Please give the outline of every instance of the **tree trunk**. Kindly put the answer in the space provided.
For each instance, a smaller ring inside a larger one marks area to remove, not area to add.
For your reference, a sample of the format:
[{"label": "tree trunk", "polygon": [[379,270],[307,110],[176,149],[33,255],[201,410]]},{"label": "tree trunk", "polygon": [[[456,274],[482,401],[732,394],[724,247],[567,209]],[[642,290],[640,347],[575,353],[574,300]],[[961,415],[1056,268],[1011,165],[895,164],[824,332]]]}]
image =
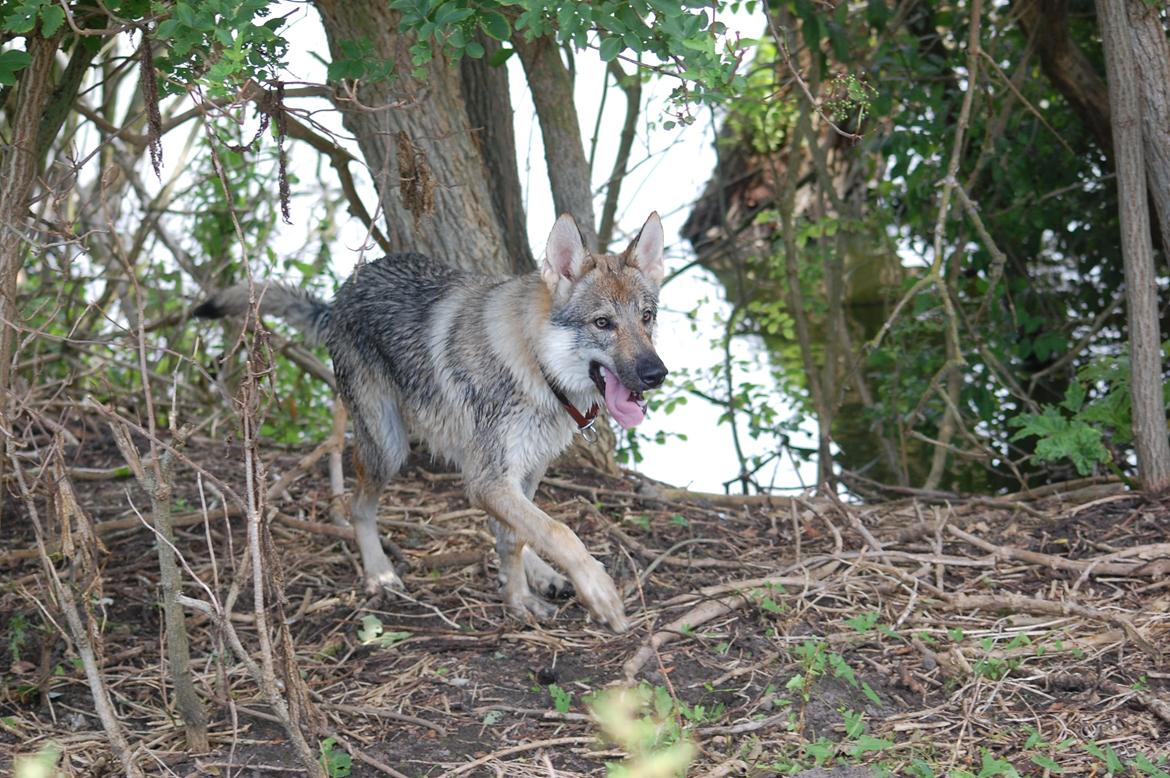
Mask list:
[{"label": "tree trunk", "polygon": [[503,65],[493,67],[488,61],[501,47],[499,42],[481,33],[477,39],[485,48],[485,56],[479,59],[464,57],[460,64],[461,81],[471,127],[476,133],[474,137],[488,171],[488,185],[503,235],[506,251],[511,263],[511,271],[518,274],[533,270],[535,265],[528,238],[516,153],[516,147],[507,68]]},{"label": "tree trunk", "polygon": [[1141,483],[1146,492],[1158,492],[1170,488],[1170,442],[1162,393],[1162,372],[1157,291],[1146,192],[1146,164],[1142,138],[1142,101],[1139,92],[1139,73],[1135,42],[1128,23],[1127,0],[1096,0],[1108,78],[1121,230],[1121,243],[1125,268],[1130,348],[1133,427]]},{"label": "tree trunk", "polygon": [[1099,147],[1107,154],[1112,153],[1108,88],[1089,58],[1072,39],[1068,26],[1068,0],[1023,0],[1013,4],[1013,10],[1018,12],[1019,24],[1035,45],[1044,74],[1064,97],[1074,111],[1089,130]]},{"label": "tree trunk", "polygon": [[527,42],[518,34],[512,41],[523,64],[540,123],[553,199],[557,213],[570,213],[576,221],[587,248],[594,251],[598,249],[590,173],[573,96],[573,85],[567,69],[553,40],[546,37]]},{"label": "tree trunk", "polygon": [[21,318],[18,296],[18,280],[25,256],[29,249],[27,239],[29,199],[32,193],[41,154],[38,148],[38,133],[52,87],[51,79],[58,41],[30,33],[26,50],[31,58],[30,64],[21,72],[11,130],[11,142],[6,146],[0,143],[0,278],[0,427],[7,435],[11,424],[9,403],[11,398],[13,351]]},{"label": "tree trunk", "polygon": [[615,218],[620,196],[621,187],[626,175],[640,113],[642,91],[641,74],[637,69],[631,76],[625,73],[615,59],[609,63],[608,71],[626,97],[626,113],[619,141],[619,146],[611,173],[606,185],[606,193],[598,233],[599,248],[605,252],[613,239],[615,228]]},{"label": "tree trunk", "polygon": [[1170,43],[1156,11],[1139,0],[1129,0],[1126,5],[1128,11],[1129,27],[1134,43],[1132,50],[1136,63],[1141,100],[1143,142],[1149,191],[1160,228],[1162,248],[1170,248]]},{"label": "tree trunk", "polygon": [[[394,63],[398,78],[392,83],[363,80],[357,84],[355,100],[347,99],[344,85],[335,99],[347,128],[354,134],[378,191],[390,245],[397,251],[420,251],[462,268],[482,272],[510,272],[515,268],[493,197],[484,197],[485,183],[490,192],[494,181],[476,142],[467,111],[459,71],[440,54],[425,66],[425,82],[419,82],[407,75],[412,71],[408,49],[413,37],[397,34],[399,15],[379,0],[316,0],[333,59],[343,59],[342,43],[364,39],[372,40],[375,57]],[[500,94],[496,93],[494,110],[511,115]]]}]

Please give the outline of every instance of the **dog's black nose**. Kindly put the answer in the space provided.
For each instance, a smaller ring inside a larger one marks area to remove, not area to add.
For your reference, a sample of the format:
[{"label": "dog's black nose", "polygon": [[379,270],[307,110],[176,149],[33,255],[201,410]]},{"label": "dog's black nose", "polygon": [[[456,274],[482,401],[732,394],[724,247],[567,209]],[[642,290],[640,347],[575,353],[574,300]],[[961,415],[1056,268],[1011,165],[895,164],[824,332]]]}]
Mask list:
[{"label": "dog's black nose", "polygon": [[638,357],[636,364],[636,372],[645,389],[652,389],[661,385],[669,371],[655,353]]}]

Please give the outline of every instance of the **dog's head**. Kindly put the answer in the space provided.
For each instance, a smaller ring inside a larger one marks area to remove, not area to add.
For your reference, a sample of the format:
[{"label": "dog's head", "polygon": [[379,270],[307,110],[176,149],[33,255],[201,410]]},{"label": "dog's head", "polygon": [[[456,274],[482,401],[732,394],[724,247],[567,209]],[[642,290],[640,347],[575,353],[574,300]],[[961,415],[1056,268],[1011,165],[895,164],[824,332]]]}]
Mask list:
[{"label": "dog's head", "polygon": [[659,287],[663,279],[663,229],[658,214],[653,212],[628,247],[619,254],[591,254],[584,246],[579,229],[570,214],[559,216],[549,237],[541,275],[552,296],[549,336],[546,341],[557,381],[567,390],[583,395],[592,385],[600,393],[612,417],[626,429],[642,422],[645,412],[643,392],[661,385],[668,371],[653,347]]}]

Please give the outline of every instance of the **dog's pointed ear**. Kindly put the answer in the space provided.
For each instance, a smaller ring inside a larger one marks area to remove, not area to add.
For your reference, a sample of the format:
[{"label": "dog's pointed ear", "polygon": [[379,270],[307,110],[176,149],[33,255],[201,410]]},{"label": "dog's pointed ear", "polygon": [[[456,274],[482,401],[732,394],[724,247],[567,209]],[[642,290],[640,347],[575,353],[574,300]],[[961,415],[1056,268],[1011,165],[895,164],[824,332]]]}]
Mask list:
[{"label": "dog's pointed ear", "polygon": [[664,236],[662,224],[657,211],[651,213],[638,235],[631,243],[626,252],[628,259],[638,266],[644,274],[656,284],[661,284],[664,277],[664,263],[663,259],[664,245]]},{"label": "dog's pointed ear", "polygon": [[541,271],[542,278],[550,288],[555,288],[561,278],[576,281],[579,277],[582,266],[587,255],[578,226],[570,214],[564,213],[556,220],[547,242],[545,256]]}]

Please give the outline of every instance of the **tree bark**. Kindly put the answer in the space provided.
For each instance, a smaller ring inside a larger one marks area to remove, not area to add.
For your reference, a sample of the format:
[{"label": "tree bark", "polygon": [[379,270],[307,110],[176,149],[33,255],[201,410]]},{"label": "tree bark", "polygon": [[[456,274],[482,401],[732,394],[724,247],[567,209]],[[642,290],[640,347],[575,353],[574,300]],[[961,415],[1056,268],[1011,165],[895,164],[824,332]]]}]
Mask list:
[{"label": "tree bark", "polygon": [[550,184],[557,213],[570,213],[576,221],[587,248],[594,252],[598,246],[590,173],[573,96],[573,85],[567,69],[553,40],[547,37],[525,42],[522,35],[515,35],[513,42],[523,64],[541,127]]},{"label": "tree bark", "polygon": [[501,47],[499,42],[481,33],[477,39],[485,48],[485,56],[479,59],[464,57],[459,66],[467,112],[476,142],[488,171],[487,183],[503,235],[506,253],[511,262],[511,271],[517,274],[529,272],[536,267],[529,243],[516,152],[516,147],[507,68],[502,65],[493,67],[488,61]]},{"label": "tree bark", "polygon": [[640,111],[642,90],[641,75],[637,70],[631,75],[625,73],[614,59],[609,64],[608,70],[626,97],[626,113],[619,141],[619,146],[610,177],[606,185],[606,193],[598,232],[599,248],[604,251],[612,241],[615,228],[615,220],[622,184],[626,175]]},{"label": "tree bark", "polygon": [[[160,453],[160,447],[151,444],[152,466],[146,467],[142,462],[137,448],[125,427],[112,425],[111,430],[120,452],[141,486],[151,499],[153,527],[160,537],[157,542],[165,631],[165,655],[169,663],[170,677],[174,687],[176,707],[183,722],[188,750],[194,753],[206,753],[209,749],[207,718],[195,687],[191,667],[188,632],[184,612],[177,599],[182,593],[182,578],[176,553],[174,528],[172,522],[172,497],[174,478],[174,455],[169,449]],[[181,449],[186,437],[175,436],[175,446]]]},{"label": "tree bark", "polygon": [[1139,0],[1130,0],[1126,3],[1130,29],[1134,43],[1132,50],[1135,59],[1141,98],[1142,132],[1149,192],[1159,224],[1162,248],[1170,247],[1170,43],[1156,11]]},{"label": "tree bark", "polygon": [[[397,251],[420,251],[467,270],[501,273],[513,270],[513,263],[493,198],[483,196],[485,182],[491,182],[490,171],[478,149],[465,105],[459,72],[440,54],[425,66],[425,80],[420,82],[408,76],[412,70],[408,49],[413,37],[397,33],[399,15],[379,0],[316,0],[333,58],[343,58],[341,43],[365,39],[372,41],[376,58],[394,63],[397,81],[358,81],[355,100],[348,99],[343,88],[336,100],[346,127],[353,132],[376,185],[390,244]],[[414,176],[414,185],[431,191],[434,200],[428,203],[409,192]],[[402,136],[418,151],[414,156],[403,150]]]},{"label": "tree bark", "polygon": [[1141,484],[1147,492],[1155,493],[1170,488],[1170,442],[1162,393],[1162,372],[1157,291],[1146,192],[1146,163],[1142,139],[1142,101],[1139,91],[1139,72],[1135,40],[1128,23],[1127,0],[1095,0],[1105,55],[1112,121],[1113,143],[1118,191],[1122,249],[1125,269],[1130,349],[1133,428]]},{"label": "tree bark", "polygon": [[1034,41],[1043,72],[1068,102],[1070,106],[1089,130],[1097,144],[1107,155],[1112,153],[1112,135],[1110,127],[1110,100],[1107,86],[1087,56],[1072,39],[1068,27],[1068,0],[1024,0],[1014,4],[1022,29]]},{"label": "tree bark", "polygon": [[13,351],[21,318],[18,295],[18,280],[24,257],[29,249],[27,238],[29,200],[32,193],[40,157],[38,146],[38,132],[48,101],[52,85],[51,79],[58,40],[29,34],[27,48],[32,62],[21,72],[11,129],[11,142],[6,146],[0,144],[0,428],[5,436],[11,428],[10,405],[13,376],[12,371]]}]

